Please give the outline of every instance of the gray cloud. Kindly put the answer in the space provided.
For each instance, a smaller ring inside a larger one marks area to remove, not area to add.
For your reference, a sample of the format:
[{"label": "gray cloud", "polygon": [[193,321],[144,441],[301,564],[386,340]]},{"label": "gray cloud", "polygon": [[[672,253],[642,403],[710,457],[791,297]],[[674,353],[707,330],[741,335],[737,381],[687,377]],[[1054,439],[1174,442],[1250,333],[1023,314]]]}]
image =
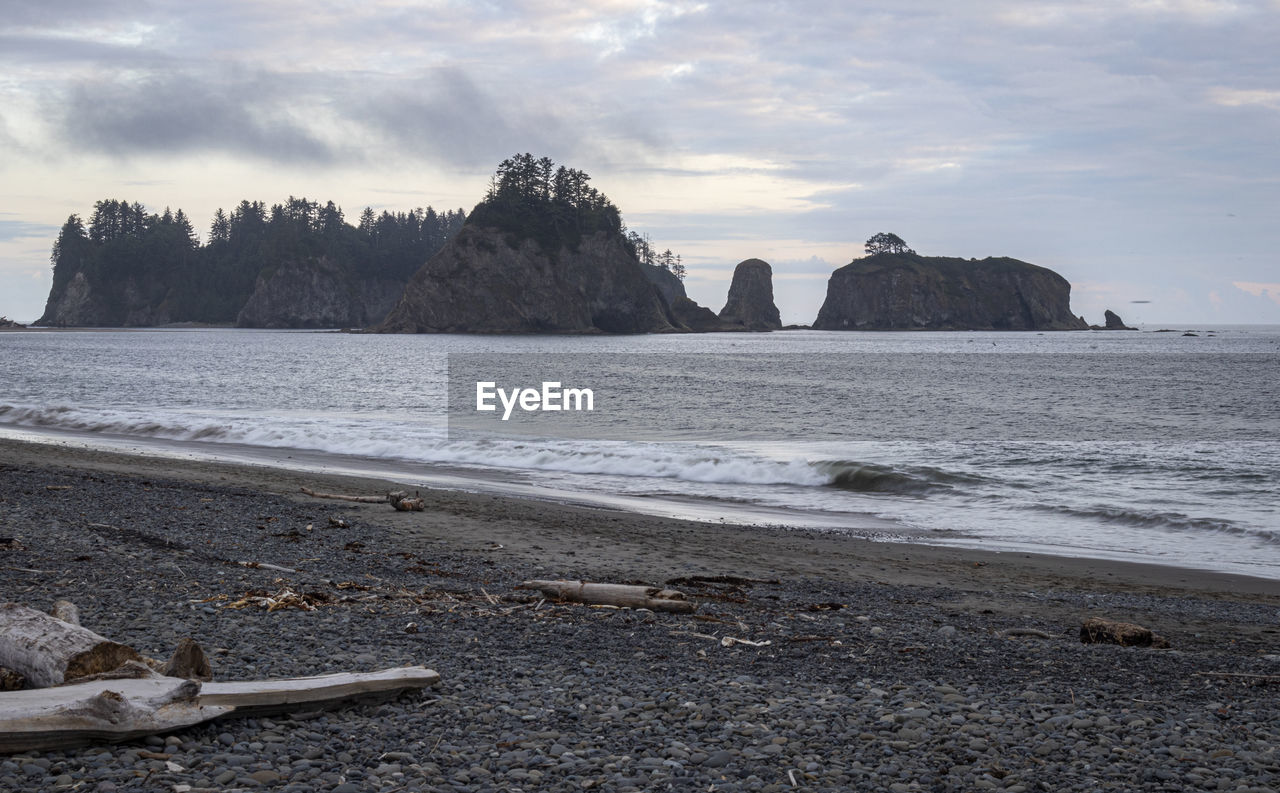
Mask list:
[{"label": "gray cloud", "polygon": [[51,240],[60,231],[58,227],[45,224],[0,218],[0,242],[7,242],[20,239],[35,238],[46,238]]},{"label": "gray cloud", "polygon": [[329,163],[337,160],[337,153],[303,124],[291,118],[288,109],[288,80],[268,75],[230,76],[217,80],[193,73],[175,73],[134,80],[95,80],[75,83],[58,103],[64,135],[70,145],[81,150],[93,150],[112,155],[133,155],[220,151],[252,155],[284,163]]}]

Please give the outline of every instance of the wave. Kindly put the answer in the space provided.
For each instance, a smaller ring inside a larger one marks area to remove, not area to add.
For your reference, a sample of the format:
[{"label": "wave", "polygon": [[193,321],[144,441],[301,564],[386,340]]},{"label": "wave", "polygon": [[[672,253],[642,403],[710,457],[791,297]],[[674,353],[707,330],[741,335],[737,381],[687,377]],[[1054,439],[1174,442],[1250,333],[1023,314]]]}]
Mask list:
[{"label": "wave", "polygon": [[1152,528],[1200,534],[1209,533],[1219,533],[1252,538],[1268,544],[1280,545],[1280,533],[1271,530],[1246,527],[1228,520],[1212,518],[1198,518],[1175,512],[1146,512],[1129,509],[1101,506],[1081,508],[1056,505],[1034,504],[1029,507],[1038,511],[1139,528]]},{"label": "wave", "polygon": [[102,411],[65,407],[35,407],[0,404],[0,422],[21,426],[192,442],[235,444],[409,460],[415,462],[594,475],[670,479],[709,484],[818,486],[866,494],[923,495],[981,482],[982,478],[926,466],[896,467],[849,460],[771,459],[729,449],[685,444],[637,443],[618,441],[519,440],[499,438],[448,439],[443,428],[349,420],[326,416],[320,418],[182,413],[163,415],[118,409]]}]

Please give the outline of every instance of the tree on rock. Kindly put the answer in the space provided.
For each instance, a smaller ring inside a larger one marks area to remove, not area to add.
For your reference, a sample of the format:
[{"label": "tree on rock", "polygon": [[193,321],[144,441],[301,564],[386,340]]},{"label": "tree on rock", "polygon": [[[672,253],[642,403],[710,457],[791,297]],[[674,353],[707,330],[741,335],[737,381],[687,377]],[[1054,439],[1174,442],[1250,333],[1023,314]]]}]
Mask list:
[{"label": "tree on rock", "polygon": [[895,254],[914,253],[899,236],[891,233],[879,232],[865,242],[865,251],[869,256],[883,253]]}]

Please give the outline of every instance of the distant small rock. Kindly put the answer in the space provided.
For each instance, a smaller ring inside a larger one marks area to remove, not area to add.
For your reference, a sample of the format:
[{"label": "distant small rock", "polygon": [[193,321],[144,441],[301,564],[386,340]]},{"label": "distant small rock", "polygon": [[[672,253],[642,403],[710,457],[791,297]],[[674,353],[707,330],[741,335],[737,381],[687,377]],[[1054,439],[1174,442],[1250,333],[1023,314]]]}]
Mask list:
[{"label": "distant small rock", "polygon": [[0,316],[0,329],[11,329],[24,328],[27,326],[17,322],[6,317]]},{"label": "distant small rock", "polygon": [[1094,325],[1089,328],[1093,330],[1138,330],[1138,328],[1126,326],[1120,316],[1108,308],[1104,313],[1105,326],[1100,326]]}]

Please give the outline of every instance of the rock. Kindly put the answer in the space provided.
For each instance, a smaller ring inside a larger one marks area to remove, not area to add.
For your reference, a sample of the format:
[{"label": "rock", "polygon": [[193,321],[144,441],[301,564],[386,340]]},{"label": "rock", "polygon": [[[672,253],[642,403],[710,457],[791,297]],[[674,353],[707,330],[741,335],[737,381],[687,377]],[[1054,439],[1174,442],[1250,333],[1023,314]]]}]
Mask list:
[{"label": "rock", "polygon": [[160,674],[171,677],[176,677],[206,681],[212,680],[212,673],[210,664],[202,648],[192,639],[188,637],[182,639],[173,655],[160,669]]},{"label": "rock", "polygon": [[496,228],[469,223],[411,278],[400,301],[377,330],[381,332],[545,333],[641,333],[673,330],[672,318],[662,296],[626,246],[621,234],[598,231],[575,241],[564,240],[551,251],[532,238],[518,240]]},{"label": "rock", "polygon": [[27,326],[3,316],[0,316],[0,329],[17,329],[24,328]]},{"label": "rock", "polygon": [[1089,327],[1069,310],[1070,284],[1055,271],[1010,258],[988,258],[980,261],[907,254],[880,254],[856,260],[834,272],[829,280],[827,296],[812,327],[822,330],[1080,330]]},{"label": "rock", "polygon": [[680,295],[671,305],[672,316],[678,324],[692,331],[705,332],[718,331],[724,329],[720,318],[711,310],[698,304],[693,300]]},{"label": "rock", "polygon": [[264,270],[257,278],[254,290],[235,319],[238,327],[267,328],[317,328],[366,327],[381,322],[395,304],[401,292],[402,283],[393,279],[362,276],[326,257],[288,261]]},{"label": "rock", "polygon": [[1109,330],[1138,330],[1135,328],[1126,326],[1122,319],[1114,312],[1108,309],[1104,313],[1105,326],[1104,329]]},{"label": "rock", "polygon": [[1126,326],[1121,318],[1115,313],[1108,309],[1104,313],[1105,326],[1089,325],[1089,330],[1139,330],[1137,328]]},{"label": "rock", "polygon": [[729,290],[726,304],[719,314],[719,319],[727,325],[738,325],[750,330],[773,330],[781,328],[780,314],[774,302],[772,283],[772,273],[770,264],[755,258],[742,261],[736,266]]},{"label": "rock", "polygon": [[682,280],[671,271],[661,266],[641,263],[642,270],[646,276],[658,289],[669,306],[674,307],[678,298],[688,298]]}]

